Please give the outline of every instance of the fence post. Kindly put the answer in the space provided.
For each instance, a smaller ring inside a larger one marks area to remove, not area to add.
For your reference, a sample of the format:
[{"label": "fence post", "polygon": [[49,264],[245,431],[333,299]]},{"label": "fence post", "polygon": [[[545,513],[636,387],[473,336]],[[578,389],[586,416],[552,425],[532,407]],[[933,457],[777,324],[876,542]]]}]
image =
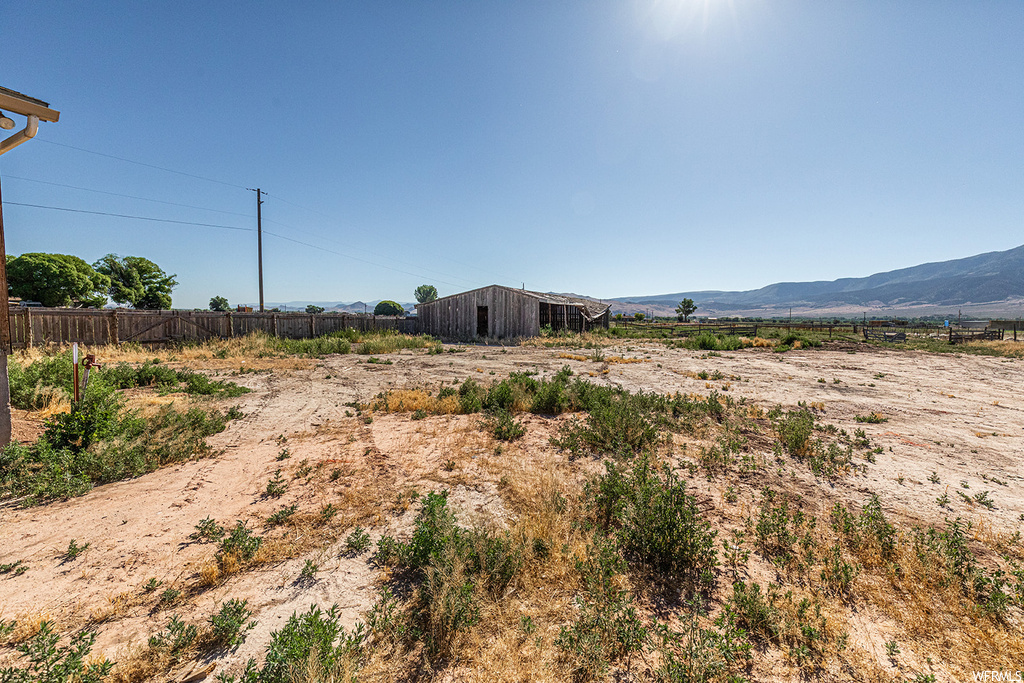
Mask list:
[{"label": "fence post", "polygon": [[119,345],[119,335],[117,313],[117,309],[113,308],[108,320],[108,344],[115,345]]},{"label": "fence post", "polygon": [[26,307],[25,310],[26,338],[26,348],[30,348],[33,346],[34,340],[32,320],[31,311],[31,307]]},{"label": "fence post", "polygon": [[227,338],[234,338],[233,320],[232,315],[230,311],[226,312],[227,326]]},{"label": "fence post", "polygon": [[274,313],[272,316],[272,332],[274,337],[278,337],[279,333],[278,314]]},{"label": "fence post", "polygon": [[310,314],[309,324],[310,332],[310,338],[314,338],[316,336],[315,319],[315,314]]}]

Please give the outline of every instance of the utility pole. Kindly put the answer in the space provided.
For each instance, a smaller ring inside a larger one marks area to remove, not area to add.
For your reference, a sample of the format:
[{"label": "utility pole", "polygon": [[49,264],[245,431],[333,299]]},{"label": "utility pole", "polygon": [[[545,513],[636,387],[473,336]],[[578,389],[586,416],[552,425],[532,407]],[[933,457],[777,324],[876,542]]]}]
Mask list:
[{"label": "utility pole", "polygon": [[256,193],[257,203],[257,231],[258,253],[258,269],[259,291],[259,311],[264,313],[263,267],[262,248],[261,207],[263,201],[260,196],[268,193],[262,192],[260,188],[246,188]]}]

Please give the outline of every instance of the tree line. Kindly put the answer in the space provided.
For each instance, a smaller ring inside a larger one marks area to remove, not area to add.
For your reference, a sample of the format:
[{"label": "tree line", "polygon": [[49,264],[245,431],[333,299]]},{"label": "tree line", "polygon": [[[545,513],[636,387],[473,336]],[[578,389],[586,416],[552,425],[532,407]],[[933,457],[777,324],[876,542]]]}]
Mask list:
[{"label": "tree line", "polygon": [[176,275],[169,275],[153,262],[143,257],[108,254],[91,265],[79,257],[65,254],[27,253],[18,256],[8,255],[6,265],[9,295],[51,307],[102,308],[109,301],[139,309],[170,309],[172,305],[171,292],[177,284]]}]

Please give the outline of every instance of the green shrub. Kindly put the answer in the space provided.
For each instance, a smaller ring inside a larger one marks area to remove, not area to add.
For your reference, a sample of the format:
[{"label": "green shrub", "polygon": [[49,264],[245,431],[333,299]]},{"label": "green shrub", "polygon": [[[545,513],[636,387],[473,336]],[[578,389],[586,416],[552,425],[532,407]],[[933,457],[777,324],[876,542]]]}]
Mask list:
[{"label": "green shrub", "polygon": [[188,650],[195,644],[198,634],[197,625],[184,623],[178,615],[173,615],[166,629],[149,638],[148,644],[152,649],[166,653],[173,663],[179,661]]},{"label": "green shrub", "polygon": [[35,444],[12,443],[0,452],[0,496],[26,496],[24,504],[31,505],[47,500],[81,495],[93,486],[144,474],[166,464],[211,455],[213,450],[206,444],[206,437],[224,430],[228,418],[219,411],[194,408],[181,412],[171,406],[164,407],[153,417],[145,418],[121,409],[122,402],[116,393],[89,397],[70,413],[59,415],[47,422],[47,429]]},{"label": "green shrub", "polygon": [[779,406],[768,413],[773,426],[781,442],[790,454],[800,457],[808,455],[813,445],[811,439],[814,432],[815,418],[811,410],[805,409],[783,412]]},{"label": "green shrub", "polygon": [[240,562],[246,562],[253,559],[261,546],[263,541],[262,537],[254,535],[242,520],[238,520],[228,536],[221,541],[220,548],[220,554],[225,555],[229,554],[234,555]]},{"label": "green shrub", "polygon": [[561,426],[558,437],[552,439],[552,444],[577,456],[590,452],[602,454],[632,455],[650,448],[663,440],[658,427],[662,422],[657,414],[646,405],[643,394],[632,395],[624,392],[607,402],[593,405],[585,421],[573,419]]},{"label": "green shrub", "polygon": [[606,474],[588,487],[587,497],[591,499],[600,527],[612,533],[617,545],[634,566],[656,574],[672,583],[699,590],[713,585],[717,556],[714,546],[717,533],[699,511],[695,498],[686,492],[686,484],[669,468],[657,468],[646,455],[628,469],[613,462],[606,463]]},{"label": "green shrub", "polygon": [[792,501],[789,496],[779,494],[769,489],[764,490],[754,529],[757,547],[763,556],[783,566],[790,564],[798,559],[798,544],[804,551],[805,557],[809,562],[813,557],[814,542],[813,533],[817,521],[815,517],[806,515],[799,507],[799,499]]},{"label": "green shrub", "polygon": [[698,334],[688,338],[682,343],[682,347],[697,350],[721,351],[728,350],[737,350],[744,347],[739,337],[732,335],[717,335],[709,331],[703,331]]},{"label": "green shrub", "polygon": [[485,421],[486,427],[496,439],[503,441],[513,441],[518,439],[525,435],[526,431],[525,427],[519,422],[513,419],[512,415],[509,411],[499,409],[490,413]]},{"label": "green shrub", "polygon": [[755,639],[764,643],[787,648],[789,657],[799,665],[809,662],[820,663],[829,649],[832,639],[826,618],[822,613],[822,603],[816,598],[795,600],[791,590],[782,595],[777,585],[769,584],[767,590],[763,592],[757,583],[748,584],[737,580],[733,585],[733,593],[724,606],[721,622],[743,629]]},{"label": "green shrub", "polygon": [[120,423],[118,419],[124,405],[124,400],[118,393],[109,393],[101,395],[93,395],[74,406],[70,412],[58,414],[46,420],[43,438],[56,450],[82,451],[87,449],[95,442],[110,438],[117,433]]},{"label": "green shrub", "polygon": [[648,638],[648,632],[641,621],[629,592],[618,588],[615,578],[626,571],[625,563],[612,543],[597,535],[587,557],[576,562],[584,587],[584,594],[576,599],[578,614],[576,621],[569,626],[562,626],[555,643],[571,666],[574,680],[580,681],[599,680],[605,676],[611,664],[642,650]]},{"label": "green shrub", "polygon": [[360,553],[364,551],[370,547],[370,536],[361,526],[357,526],[348,536],[345,540],[346,547],[349,552]]},{"label": "green shrub", "polygon": [[73,365],[71,351],[44,357],[24,366],[16,361],[10,362],[8,366],[11,405],[17,408],[31,410],[45,407],[52,398],[61,398],[70,399],[73,391]]},{"label": "green shrub", "polygon": [[447,503],[447,493],[431,492],[421,498],[421,506],[410,540],[404,544],[386,536],[380,538],[374,561],[381,565],[393,564],[416,586],[403,618],[402,634],[414,640],[422,640],[431,656],[448,656],[457,635],[475,624],[479,617],[479,607],[474,596],[478,588],[498,598],[508,590],[522,566],[523,556],[521,541],[506,533],[497,534],[459,527]]},{"label": "green shrub", "polygon": [[460,411],[464,414],[469,414],[479,412],[483,409],[483,403],[487,394],[486,390],[471,378],[467,378],[460,387],[458,391],[460,407]]},{"label": "green shrub", "polygon": [[666,683],[690,683],[698,681],[744,681],[738,673],[751,659],[751,645],[747,638],[747,633],[721,619],[716,621],[717,629],[701,627],[700,614],[688,614],[684,613],[677,631],[659,623],[655,634],[659,641],[657,649],[660,655],[661,663],[654,673],[654,679]]},{"label": "green shrub", "polygon": [[124,389],[142,387],[155,387],[165,392],[183,391],[192,395],[235,397],[252,391],[231,382],[212,380],[204,374],[185,369],[177,370],[147,361],[140,366],[135,367],[123,362],[115,366],[102,369],[98,375],[94,375],[113,388]]},{"label": "green shrub", "polygon": [[303,614],[293,614],[282,629],[272,633],[263,668],[258,670],[251,659],[241,679],[247,683],[291,683],[299,670],[309,670],[312,662],[316,663],[316,669],[330,676],[329,680],[344,680],[332,675],[342,672],[351,672],[359,668],[365,657],[364,644],[367,635],[361,623],[349,634],[340,623],[341,614],[338,605],[333,605],[326,613],[314,604]]},{"label": "green shrub", "polygon": [[89,657],[96,633],[81,631],[72,636],[68,645],[59,645],[60,638],[49,621],[42,621],[38,633],[14,648],[21,656],[29,661],[25,668],[9,667],[0,667],[0,681],[7,683],[64,683],[71,680],[80,683],[99,683],[112,671],[113,663],[104,658],[99,660]]}]

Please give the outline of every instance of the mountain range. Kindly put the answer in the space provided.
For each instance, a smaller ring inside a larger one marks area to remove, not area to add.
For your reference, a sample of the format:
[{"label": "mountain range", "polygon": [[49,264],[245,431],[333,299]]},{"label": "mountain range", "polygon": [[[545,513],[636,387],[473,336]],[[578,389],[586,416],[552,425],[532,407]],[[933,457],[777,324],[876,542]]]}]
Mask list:
[{"label": "mountain range", "polygon": [[826,316],[886,312],[908,315],[941,315],[963,309],[972,314],[1010,315],[1018,317],[1024,305],[1024,245],[1006,251],[992,252],[959,259],[925,264],[871,275],[867,277],[808,282],[782,282],[747,291],[693,291],[656,295],[621,297],[612,300],[613,312],[629,313],[649,310],[658,315],[674,315],[674,309],[683,298],[691,298],[697,303],[699,316],[757,316],[770,317],[787,314],[791,307],[793,314]]},{"label": "mountain range", "polygon": [[[698,306],[697,315],[701,317],[741,316],[772,318],[791,315],[819,317],[872,315],[937,316],[962,314],[977,317],[1020,317],[1024,311],[1024,249],[1023,245],[1012,249],[878,273],[866,277],[807,282],[780,282],[757,289],[741,291],[698,290],[656,295],[629,296],[602,300],[611,304],[613,313],[645,312],[660,316],[674,316],[676,307],[683,298],[691,298]],[[265,304],[267,308],[276,307],[282,310],[304,310],[310,302],[329,311],[358,313],[371,312],[379,300],[364,302],[318,302],[298,301]],[[415,311],[415,303],[399,302],[408,311]],[[582,296],[574,293],[560,293],[569,296]]]}]

